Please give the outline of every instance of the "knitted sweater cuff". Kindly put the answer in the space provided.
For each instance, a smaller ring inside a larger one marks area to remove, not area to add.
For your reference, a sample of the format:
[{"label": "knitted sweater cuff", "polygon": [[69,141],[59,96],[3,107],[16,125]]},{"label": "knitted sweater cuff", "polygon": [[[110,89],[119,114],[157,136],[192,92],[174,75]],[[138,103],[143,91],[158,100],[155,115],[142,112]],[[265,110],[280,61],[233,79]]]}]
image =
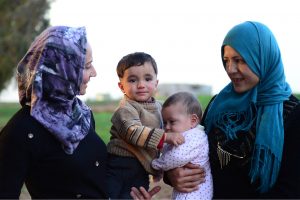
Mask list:
[{"label": "knitted sweater cuff", "polygon": [[164,130],[160,129],[153,129],[153,133],[151,130],[152,134],[149,140],[148,146],[151,148],[157,149],[158,145],[160,142],[163,136],[164,132]]}]

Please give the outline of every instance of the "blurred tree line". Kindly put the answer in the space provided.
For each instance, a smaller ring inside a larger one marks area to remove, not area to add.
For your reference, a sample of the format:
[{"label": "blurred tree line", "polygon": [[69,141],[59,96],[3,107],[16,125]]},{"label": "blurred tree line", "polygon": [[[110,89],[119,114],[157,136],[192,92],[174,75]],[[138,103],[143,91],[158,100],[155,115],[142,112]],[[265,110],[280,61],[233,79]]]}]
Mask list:
[{"label": "blurred tree line", "polygon": [[5,88],[11,79],[15,74],[16,67],[21,58],[24,56],[34,38],[47,27],[49,26],[49,21],[48,12],[50,5],[53,0],[0,0],[0,92]]}]

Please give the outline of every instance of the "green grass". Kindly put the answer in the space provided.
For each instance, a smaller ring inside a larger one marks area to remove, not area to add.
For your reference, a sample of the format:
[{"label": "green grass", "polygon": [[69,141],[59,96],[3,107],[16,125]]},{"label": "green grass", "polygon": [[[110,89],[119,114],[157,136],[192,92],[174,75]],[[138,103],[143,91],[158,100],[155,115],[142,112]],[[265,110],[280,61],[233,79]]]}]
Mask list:
[{"label": "green grass", "polygon": [[94,113],[95,123],[96,131],[98,135],[102,138],[105,143],[107,143],[108,142],[110,138],[110,134],[109,131],[111,127],[111,121],[112,113],[104,112],[102,113]]},{"label": "green grass", "polygon": [[203,96],[199,96],[198,99],[201,105],[202,109],[203,113],[204,111],[212,97],[213,96],[207,95],[201,95]]},{"label": "green grass", "polygon": [[[111,120],[112,113],[106,112],[100,113],[96,113],[94,112],[95,123],[96,129],[97,134],[107,143],[109,140],[110,135],[109,131],[111,126],[110,118]],[[5,125],[9,120],[21,107],[19,103],[0,103],[0,129],[1,131],[1,127],[5,126]]]},{"label": "green grass", "polygon": [[[110,136],[110,135],[109,131],[111,127],[111,121],[112,113],[110,112],[93,112],[95,120],[95,125],[97,134],[102,138],[105,143],[109,142]],[[20,109],[20,105],[17,103],[0,103],[0,129],[4,126],[13,115]],[[209,96],[201,96],[200,95],[199,100],[201,103],[203,109],[203,111],[206,106],[208,102],[211,97]],[[87,104],[91,106],[91,107],[96,106],[108,104],[108,102],[87,102]],[[117,105],[118,101],[113,101],[109,103],[113,103]]]},{"label": "green grass", "polygon": [[19,103],[0,103],[0,130],[8,121],[20,108],[21,107]]}]

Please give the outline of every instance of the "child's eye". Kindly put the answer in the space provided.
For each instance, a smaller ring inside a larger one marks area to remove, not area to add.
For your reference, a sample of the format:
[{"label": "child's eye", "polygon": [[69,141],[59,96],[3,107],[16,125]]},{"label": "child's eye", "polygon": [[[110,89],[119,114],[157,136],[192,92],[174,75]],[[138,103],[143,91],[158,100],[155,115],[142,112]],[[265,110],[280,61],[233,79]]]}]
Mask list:
[{"label": "child's eye", "polygon": [[129,79],[128,82],[133,83],[137,81],[134,79]]},{"label": "child's eye", "polygon": [[147,78],[144,80],[148,81],[152,81],[152,78]]},{"label": "child's eye", "polygon": [[172,123],[172,125],[176,123],[176,121],[175,120],[171,120],[170,123],[171,125]]}]

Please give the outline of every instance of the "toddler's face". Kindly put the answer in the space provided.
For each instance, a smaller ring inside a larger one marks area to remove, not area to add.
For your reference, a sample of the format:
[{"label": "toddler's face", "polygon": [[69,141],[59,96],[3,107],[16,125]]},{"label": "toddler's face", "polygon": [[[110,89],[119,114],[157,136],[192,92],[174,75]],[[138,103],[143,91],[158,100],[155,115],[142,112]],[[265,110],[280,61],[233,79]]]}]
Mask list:
[{"label": "toddler's face", "polygon": [[135,66],[131,67],[126,70],[125,70],[123,78],[121,79],[119,83],[119,87],[126,96],[135,101],[142,102],[144,102],[151,101],[156,91],[158,83],[157,76],[155,72],[151,63],[146,61],[143,65],[139,66]]},{"label": "toddler's face", "polygon": [[165,131],[168,132],[179,132],[181,133],[186,131],[194,127],[195,127],[195,120],[193,120],[193,116],[191,114],[187,114],[186,109],[181,103],[177,103],[172,105],[171,105],[162,109],[162,114],[164,125]]}]

